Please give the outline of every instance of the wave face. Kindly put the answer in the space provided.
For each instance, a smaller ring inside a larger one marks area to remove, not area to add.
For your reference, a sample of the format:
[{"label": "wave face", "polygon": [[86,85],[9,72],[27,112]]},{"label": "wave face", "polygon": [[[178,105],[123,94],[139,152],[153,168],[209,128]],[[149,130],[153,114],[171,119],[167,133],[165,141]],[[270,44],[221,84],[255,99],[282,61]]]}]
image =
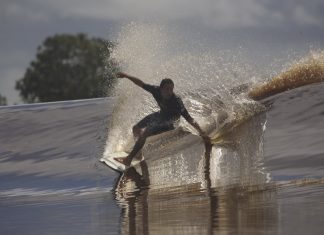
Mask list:
[{"label": "wave face", "polygon": [[[95,100],[77,101],[2,107],[0,109],[0,234],[98,234],[98,231],[108,231],[117,234],[119,217],[119,210],[110,191],[118,174],[101,165],[97,159],[106,134],[106,122],[111,110],[111,99],[93,99]],[[112,214],[109,216],[106,209]]]},{"label": "wave face", "polygon": [[[100,131],[109,113],[111,102],[100,99],[95,99],[86,101],[64,102],[4,107],[0,109],[1,117],[1,125],[0,130],[1,134],[0,163],[2,182],[0,189],[6,191],[12,196],[16,191],[18,195],[24,195],[21,189],[31,190],[36,195],[38,189],[42,192],[60,190],[95,188],[98,180],[97,160],[95,157],[98,152],[97,145],[98,139],[103,138],[105,130]],[[108,173],[108,178],[115,176],[115,174]],[[4,179],[10,179],[9,183]]]},{"label": "wave face", "polygon": [[[266,230],[274,232],[282,231],[287,234],[310,231],[314,234],[321,234],[322,228],[323,208],[321,203],[323,198],[323,146],[324,136],[322,124],[324,106],[323,99],[323,84],[314,84],[296,89],[268,98],[265,102],[267,112],[258,114],[223,136],[224,141],[207,149],[196,135],[191,135],[174,142],[164,141],[158,148],[147,146],[144,153],[148,158],[145,165],[139,166],[121,176],[102,164],[98,160],[104,153],[106,145],[106,136],[109,131],[109,124],[116,106],[116,99],[80,101],[48,104],[5,107],[0,108],[0,178],[0,228],[1,234],[44,234],[53,231],[57,234],[77,234],[103,233],[114,234],[127,233],[132,231],[143,232],[175,231],[179,234],[194,234],[207,232],[232,231],[251,231],[251,226],[256,233]],[[282,226],[281,220],[286,221],[286,225]]]}]

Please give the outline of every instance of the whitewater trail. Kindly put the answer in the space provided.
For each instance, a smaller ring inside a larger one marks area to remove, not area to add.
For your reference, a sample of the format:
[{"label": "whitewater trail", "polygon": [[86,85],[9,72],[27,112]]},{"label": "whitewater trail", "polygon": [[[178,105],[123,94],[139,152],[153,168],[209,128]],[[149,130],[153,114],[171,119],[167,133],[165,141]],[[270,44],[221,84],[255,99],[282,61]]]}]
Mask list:
[{"label": "whitewater trail", "polygon": [[[167,30],[161,26],[147,25],[131,23],[122,29],[117,40],[117,46],[112,53],[112,58],[127,72],[141,79],[146,83],[157,85],[165,77],[171,77],[175,83],[175,92],[182,97],[189,112],[209,134],[214,143],[221,141],[222,137],[236,128],[254,116],[265,110],[264,106],[253,100],[261,100],[265,98],[297,87],[324,81],[324,55],[322,51],[314,52],[294,62],[276,77],[265,80],[260,79],[258,74],[244,62],[244,58],[240,58],[239,55],[229,55],[222,51],[217,54],[206,52],[197,53],[181,50],[181,43],[175,40],[176,36],[169,34]],[[114,90],[116,100],[109,126],[109,131],[104,156],[112,152],[130,149],[134,142],[131,131],[133,125],[147,115],[159,109],[154,100],[148,93],[137,87],[126,79],[120,79]],[[182,119],[179,125],[196,135],[195,129]]]}]

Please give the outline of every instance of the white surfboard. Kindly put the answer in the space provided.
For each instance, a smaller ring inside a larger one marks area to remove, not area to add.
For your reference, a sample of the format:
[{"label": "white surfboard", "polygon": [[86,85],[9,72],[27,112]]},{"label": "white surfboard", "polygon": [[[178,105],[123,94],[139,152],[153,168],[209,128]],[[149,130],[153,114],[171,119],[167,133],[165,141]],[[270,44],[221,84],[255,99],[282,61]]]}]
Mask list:
[{"label": "white surfboard", "polygon": [[105,156],[100,159],[100,161],[104,163],[114,170],[121,172],[123,172],[129,168],[130,167],[134,166],[140,162],[141,161],[135,158],[132,161],[130,166],[126,166],[123,164],[115,160],[114,159],[114,158],[119,157],[125,157],[129,154],[125,152],[116,152],[114,153],[109,154],[109,156]]}]

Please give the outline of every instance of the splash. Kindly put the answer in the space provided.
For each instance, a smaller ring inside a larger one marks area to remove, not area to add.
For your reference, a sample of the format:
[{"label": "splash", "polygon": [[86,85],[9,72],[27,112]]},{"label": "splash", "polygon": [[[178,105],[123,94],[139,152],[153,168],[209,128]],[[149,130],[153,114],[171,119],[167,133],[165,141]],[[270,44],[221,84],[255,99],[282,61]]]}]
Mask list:
[{"label": "splash", "polygon": [[296,62],[287,70],[283,72],[269,81],[264,82],[263,84],[256,86],[249,92],[249,97],[255,100],[260,100],[279,93],[292,89],[306,85],[322,82],[324,81],[324,51],[316,51],[311,53],[309,55]]},{"label": "splash", "polygon": [[[210,131],[218,125],[220,116],[235,119],[235,115],[242,109],[255,112],[254,108],[245,109],[258,104],[249,100],[241,94],[234,92],[233,88],[242,84],[251,82],[251,75],[253,71],[238,54],[233,54],[227,51],[214,53],[202,50],[197,53],[197,47],[189,51],[185,45],[187,40],[161,26],[131,23],[122,28],[117,40],[118,44],[111,56],[121,65],[124,71],[141,79],[146,83],[158,85],[161,79],[168,77],[173,79],[175,83],[175,93],[181,96],[189,112],[201,125],[205,129]],[[105,154],[116,151],[125,150],[133,144],[131,127],[148,114],[159,109],[154,100],[149,94],[126,79],[120,79],[117,84],[114,93],[116,101],[110,126]],[[193,132],[196,132],[184,120],[179,124]]]}]

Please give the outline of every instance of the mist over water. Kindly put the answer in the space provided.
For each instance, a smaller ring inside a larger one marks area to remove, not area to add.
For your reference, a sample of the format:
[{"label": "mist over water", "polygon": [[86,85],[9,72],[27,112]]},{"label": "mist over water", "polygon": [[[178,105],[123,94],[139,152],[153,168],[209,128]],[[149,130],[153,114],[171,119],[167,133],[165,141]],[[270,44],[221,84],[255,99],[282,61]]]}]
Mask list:
[{"label": "mist over water", "polygon": [[[251,116],[261,110],[261,106],[247,99],[245,95],[233,92],[232,88],[245,84],[251,85],[259,79],[252,68],[244,60],[243,55],[233,54],[229,51],[219,51],[215,53],[199,46],[199,41],[196,46],[191,48],[186,45],[193,45],[190,38],[183,38],[174,31],[166,27],[150,24],[140,24],[132,23],[123,27],[117,40],[117,46],[112,54],[112,58],[121,65],[123,71],[141,79],[146,83],[150,84],[159,85],[160,81],[165,77],[173,79],[175,83],[175,93],[181,96],[191,115],[206,129],[214,128],[217,123],[217,115],[220,111],[225,112],[228,117],[237,118],[237,113],[247,113]],[[106,149],[106,153],[123,150],[131,145],[132,141],[131,129],[133,125],[150,113],[159,110],[150,94],[135,85],[127,79],[120,79],[115,89],[114,94],[117,98],[109,131]],[[181,122],[181,125],[195,132],[186,122]]]}]

